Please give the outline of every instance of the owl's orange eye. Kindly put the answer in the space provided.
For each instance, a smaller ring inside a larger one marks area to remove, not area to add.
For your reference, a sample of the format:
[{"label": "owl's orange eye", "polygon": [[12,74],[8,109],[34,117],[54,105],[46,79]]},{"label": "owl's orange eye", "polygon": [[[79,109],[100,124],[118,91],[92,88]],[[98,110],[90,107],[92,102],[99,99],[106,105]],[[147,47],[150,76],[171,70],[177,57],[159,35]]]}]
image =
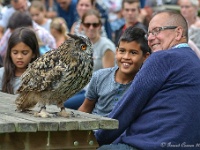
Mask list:
[{"label": "owl's orange eye", "polygon": [[81,45],[81,49],[84,50],[86,50],[87,46],[85,45]]}]

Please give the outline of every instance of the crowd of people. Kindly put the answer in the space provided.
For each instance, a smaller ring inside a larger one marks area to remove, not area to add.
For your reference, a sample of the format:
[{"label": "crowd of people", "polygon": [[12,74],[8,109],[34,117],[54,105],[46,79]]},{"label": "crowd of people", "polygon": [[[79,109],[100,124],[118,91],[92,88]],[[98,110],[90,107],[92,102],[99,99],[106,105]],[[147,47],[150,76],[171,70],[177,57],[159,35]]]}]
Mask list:
[{"label": "crowd of people", "polygon": [[[97,150],[109,150],[166,149],[170,149],[176,147],[180,149],[189,148],[183,147],[183,143],[195,149],[199,149],[198,145],[200,140],[200,132],[199,128],[200,124],[200,81],[198,77],[200,76],[200,23],[199,12],[200,0],[51,0],[45,1],[9,0],[11,1],[1,8],[0,29],[0,91],[16,95],[16,91],[20,84],[20,77],[30,63],[51,49],[55,49],[68,39],[68,33],[86,36],[90,39],[93,45],[93,56],[94,62],[93,75],[88,85],[65,102],[64,107],[116,119],[119,121],[119,128],[115,130],[100,130],[94,131],[95,136],[100,146]],[[178,10],[166,9],[164,6],[174,4]]]}]

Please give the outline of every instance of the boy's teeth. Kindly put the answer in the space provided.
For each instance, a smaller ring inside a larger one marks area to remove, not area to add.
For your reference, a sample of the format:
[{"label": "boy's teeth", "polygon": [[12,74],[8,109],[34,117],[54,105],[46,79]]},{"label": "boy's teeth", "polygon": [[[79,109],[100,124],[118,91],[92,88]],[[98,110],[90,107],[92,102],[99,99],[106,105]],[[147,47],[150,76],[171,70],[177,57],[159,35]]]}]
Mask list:
[{"label": "boy's teeth", "polygon": [[123,62],[124,66],[129,66],[129,64],[128,63],[124,63]]}]

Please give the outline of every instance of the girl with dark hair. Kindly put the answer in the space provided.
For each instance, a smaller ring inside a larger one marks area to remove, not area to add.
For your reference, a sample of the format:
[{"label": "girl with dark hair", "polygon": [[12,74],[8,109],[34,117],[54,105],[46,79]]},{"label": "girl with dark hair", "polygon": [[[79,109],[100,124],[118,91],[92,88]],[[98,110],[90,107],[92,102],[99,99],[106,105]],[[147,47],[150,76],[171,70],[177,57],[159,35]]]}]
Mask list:
[{"label": "girl with dark hair", "polygon": [[10,37],[8,42],[8,46],[4,62],[5,62],[3,67],[1,68],[0,69],[0,91],[11,94],[16,94],[17,89],[20,85],[21,79],[20,81],[20,76],[24,73],[27,68],[28,64],[32,62],[38,58],[40,56],[39,51],[38,41],[36,37],[35,32],[31,29],[27,27],[22,27],[14,30],[14,31]]}]

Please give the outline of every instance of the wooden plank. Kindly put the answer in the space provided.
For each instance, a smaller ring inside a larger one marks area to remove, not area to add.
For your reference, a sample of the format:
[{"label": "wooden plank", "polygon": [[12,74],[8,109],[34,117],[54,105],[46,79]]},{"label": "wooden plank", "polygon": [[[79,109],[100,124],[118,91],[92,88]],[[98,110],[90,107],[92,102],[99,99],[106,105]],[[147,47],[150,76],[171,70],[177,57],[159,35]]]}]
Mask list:
[{"label": "wooden plank", "polygon": [[16,100],[17,95],[9,94],[1,92],[0,93],[0,100],[4,99],[6,101],[4,101],[5,103],[8,99],[10,102],[10,100],[14,102],[15,98]]},{"label": "wooden plank", "polygon": [[[33,114],[23,113],[15,112],[11,112],[8,114],[7,112],[7,116],[8,115],[12,117],[15,117],[21,119],[23,119],[27,121],[27,127],[29,122],[33,122],[35,123],[37,127],[37,131],[57,131],[59,126],[59,121],[55,119],[51,118],[46,118],[34,117]],[[33,130],[32,132],[34,132]]]},{"label": "wooden plank", "polygon": [[78,117],[80,116],[82,118],[89,118],[94,119],[99,122],[99,128],[102,129],[118,129],[119,124],[118,120],[113,119],[105,117],[104,117],[97,115],[87,113],[76,110],[73,110],[74,116]]},{"label": "wooden plank", "polygon": [[0,119],[0,134],[3,133],[8,133],[15,132],[15,124],[11,122],[10,122]]},{"label": "wooden plank", "polygon": [[15,126],[15,131],[18,132],[36,132],[37,130],[37,124],[31,121],[24,119],[13,116],[6,114],[0,113],[0,119],[8,122],[14,122]]},{"label": "wooden plank", "polygon": [[[41,131],[55,131],[59,130],[63,131],[76,130],[91,130],[98,129],[99,127],[99,121],[93,118],[94,119],[89,118],[85,118],[77,117],[79,118],[74,117],[66,118],[61,117],[45,118],[35,117],[31,114],[14,112],[9,112],[11,113],[6,113],[9,117],[7,118],[14,119],[15,118],[17,120],[12,120],[18,125],[16,126],[20,126],[19,120],[27,121],[27,124],[23,124],[21,125],[25,125],[30,128],[33,122],[37,125],[38,129],[36,130]],[[22,132],[26,132],[25,129],[20,131],[19,129],[15,131]],[[32,132],[35,132],[35,130],[32,130]],[[31,123],[29,126],[28,123]]]}]

